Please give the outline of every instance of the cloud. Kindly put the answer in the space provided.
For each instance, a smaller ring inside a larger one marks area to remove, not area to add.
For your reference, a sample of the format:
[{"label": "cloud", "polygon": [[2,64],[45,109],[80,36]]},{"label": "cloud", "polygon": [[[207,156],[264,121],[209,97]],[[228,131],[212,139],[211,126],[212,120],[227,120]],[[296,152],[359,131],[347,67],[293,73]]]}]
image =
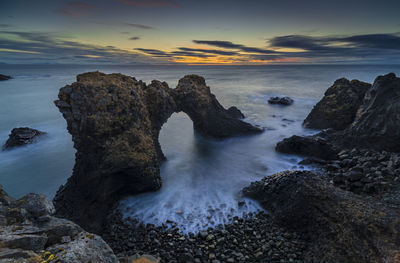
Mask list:
[{"label": "cloud", "polygon": [[359,35],[347,37],[345,37],[341,39],[340,38],[336,41],[344,41],[349,42],[360,47],[368,48],[387,49],[400,50],[400,36],[393,34],[368,34],[366,35]]},{"label": "cloud", "polygon": [[140,37],[138,36],[133,36],[135,37],[130,37],[129,40],[140,40]]},{"label": "cloud", "polygon": [[188,48],[184,47],[180,47],[179,50],[193,52],[197,52],[213,54],[221,55],[225,55],[229,56],[233,55],[237,55],[237,52],[226,51],[220,50],[200,49]]},{"label": "cloud", "polygon": [[0,24],[0,28],[7,28],[12,27],[10,25],[6,24]]},{"label": "cloud", "polygon": [[[165,60],[156,60],[136,52],[120,49],[113,46],[100,46],[80,43],[76,41],[66,40],[61,36],[48,33],[40,32],[35,33],[31,32],[5,31],[0,31],[0,51],[3,62],[22,63],[42,63],[46,62],[59,63],[111,63],[116,64],[123,63],[147,63],[155,64],[165,62]],[[13,34],[14,38],[8,36]]]},{"label": "cloud", "polygon": [[155,29],[154,27],[146,25],[134,23],[122,23],[123,25],[136,28],[143,29],[151,30]]},{"label": "cloud", "polygon": [[68,16],[72,18],[76,18],[81,17],[87,15],[93,10],[97,10],[101,9],[101,8],[95,5],[84,2],[76,1],[72,1],[66,3],[63,8],[57,9],[56,12],[63,15]]},{"label": "cloud", "polygon": [[236,44],[229,41],[224,41],[216,40],[212,41],[202,40],[193,40],[193,42],[197,44],[201,44],[218,47],[220,48],[231,49],[236,49],[249,53],[269,54],[277,53],[274,51],[260,48],[252,47],[245,46],[240,44]]},{"label": "cloud", "polygon": [[171,54],[168,53],[160,50],[154,49],[137,48],[134,49],[137,50],[146,54],[151,55],[154,57],[171,57]]},{"label": "cloud", "polygon": [[173,8],[178,8],[181,6],[176,3],[170,1],[162,0],[114,0],[121,3],[122,3],[126,5],[137,7],[146,8],[158,8],[162,7]]},{"label": "cloud", "polygon": [[168,52],[156,49],[134,48],[137,50],[153,57],[156,57],[161,58],[159,57],[168,58],[172,58],[176,59],[180,57],[188,57],[205,58],[214,57],[214,55],[204,54],[195,52],[185,51],[176,51]]}]

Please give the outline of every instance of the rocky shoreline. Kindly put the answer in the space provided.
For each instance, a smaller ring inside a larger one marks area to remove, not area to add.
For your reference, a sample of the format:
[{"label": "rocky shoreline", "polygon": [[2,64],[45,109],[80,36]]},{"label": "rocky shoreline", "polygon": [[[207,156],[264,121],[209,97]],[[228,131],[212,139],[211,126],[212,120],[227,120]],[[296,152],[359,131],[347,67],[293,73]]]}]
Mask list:
[{"label": "rocky shoreline", "polygon": [[[127,174],[140,170],[138,174],[158,178],[157,169],[164,157],[158,142],[159,128],[174,111],[186,111],[195,121],[195,128],[203,133],[218,137],[260,132],[258,128],[241,121],[243,114],[236,108],[223,109],[200,76],[187,76],[180,81],[176,89],[171,89],[164,83],[155,81],[148,86],[129,77],[118,74],[106,75],[98,72],[79,75],[77,83],[63,88],[56,103],[66,119],[78,151],[74,173],[67,185],[61,188],[56,199],[56,216],[66,216],[101,233],[103,239],[87,232],[71,221],[55,217],[53,204],[42,196],[32,194],[15,201],[0,189],[0,249],[0,262],[33,262],[37,259],[53,262],[166,262],[380,262],[400,262],[400,128],[400,80],[393,73],[378,77],[372,85],[354,80],[339,79],[326,93],[324,97],[314,108],[304,122],[304,126],[326,129],[313,136],[293,136],[277,143],[276,151],[305,157],[299,164],[315,164],[314,171],[284,171],[264,178],[243,189],[243,195],[257,200],[268,213],[262,211],[232,218],[231,223],[194,234],[182,234],[172,221],[160,226],[144,225],[134,219],[123,219],[118,210],[110,214],[119,198],[132,192],[123,192],[126,182],[143,190],[142,181],[127,179]],[[71,216],[71,210],[75,209],[74,202],[81,202],[77,216]],[[150,151],[149,158],[141,159],[135,154]],[[156,169],[145,175],[140,169],[150,166]],[[95,171],[89,169],[105,161],[109,166],[96,167]],[[111,151],[122,145],[127,151]],[[82,218],[92,204],[89,217]],[[62,258],[64,252],[73,258]],[[114,124],[113,129],[109,130],[107,124]],[[100,201],[112,197],[103,205]],[[141,130],[136,129],[139,124],[143,125]],[[119,193],[108,192],[110,188]],[[134,136],[129,131],[139,132]]]},{"label": "rocky shoreline", "polygon": [[273,223],[269,215],[261,211],[257,213],[250,213],[240,217],[232,217],[232,223],[194,233],[184,234],[180,232],[178,228],[166,222],[163,226],[157,227],[150,224],[144,225],[133,219],[123,221],[119,213],[114,214],[107,225],[110,226],[102,236],[118,256],[128,256],[138,254],[150,254],[158,258],[163,262],[208,262],[212,263],[229,262],[304,262],[303,254],[308,244],[303,240],[295,232],[286,230]]}]

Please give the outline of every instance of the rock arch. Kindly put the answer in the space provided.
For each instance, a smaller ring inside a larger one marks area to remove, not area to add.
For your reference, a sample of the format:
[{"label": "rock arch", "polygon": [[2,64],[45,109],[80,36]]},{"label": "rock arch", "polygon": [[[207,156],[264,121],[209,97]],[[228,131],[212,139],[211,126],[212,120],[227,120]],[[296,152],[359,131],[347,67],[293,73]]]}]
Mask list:
[{"label": "rock arch", "polygon": [[79,74],[76,82],[60,89],[59,98],[55,103],[65,118],[77,152],[73,174],[65,185],[61,186],[54,199],[58,215],[71,219],[90,231],[101,233],[106,215],[114,204],[124,196],[136,194],[147,191],[155,191],[161,187],[160,164],[165,159],[158,140],[160,130],[162,126],[174,112],[184,112],[193,120],[194,129],[205,136],[219,138],[263,132],[259,129],[239,119],[245,116],[235,107],[225,109],[214,96],[202,77],[195,75],[186,76],[180,80],[176,89],[170,89],[167,83],[154,80],[148,85],[131,77],[120,74],[106,74],[98,72]]}]

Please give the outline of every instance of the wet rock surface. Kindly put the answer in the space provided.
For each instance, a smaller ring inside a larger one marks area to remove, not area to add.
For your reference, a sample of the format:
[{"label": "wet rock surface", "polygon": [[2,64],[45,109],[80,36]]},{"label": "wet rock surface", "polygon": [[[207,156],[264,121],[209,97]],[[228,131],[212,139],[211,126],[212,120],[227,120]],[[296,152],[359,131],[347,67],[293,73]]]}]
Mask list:
[{"label": "wet rock surface", "polygon": [[14,128],[9,136],[9,138],[6,142],[3,147],[3,149],[9,149],[20,146],[33,143],[36,142],[39,136],[47,133],[38,130],[26,127],[22,127],[20,128]]},{"label": "wet rock surface", "polygon": [[77,75],[77,82],[60,89],[59,98],[55,103],[65,118],[77,152],[73,174],[65,185],[61,187],[54,199],[58,215],[73,220],[86,229],[98,233],[102,231],[104,219],[114,204],[126,195],[132,195],[148,191],[155,191],[161,187],[160,164],[164,157],[157,138],[161,127],[173,113],[182,111],[188,114],[192,120],[196,131],[203,135],[218,138],[259,133],[261,129],[240,120],[243,116],[239,110],[234,108],[227,110],[219,103],[206,84],[204,78],[194,75],[186,76],[180,80],[176,89],[170,89],[166,82],[154,81],[149,85],[130,77],[119,74],[105,74],[98,72]]},{"label": "wet rock surface", "polygon": [[288,106],[293,104],[294,100],[289,97],[271,97],[268,101],[268,103],[273,104],[277,104],[281,105]]},{"label": "wet rock surface", "polygon": [[314,107],[303,123],[306,128],[323,129],[332,128],[338,130],[346,129],[355,119],[358,109],[362,103],[366,92],[372,86],[370,84],[355,80],[350,81],[344,78],[335,81],[335,83],[325,92],[324,96]]},{"label": "wet rock surface", "polygon": [[236,217],[231,218],[233,223],[206,230],[197,233],[181,234],[172,221],[162,226],[146,225],[141,224],[135,219],[122,220],[119,213],[114,214],[109,220],[109,227],[103,236],[117,254],[122,257],[138,254],[150,254],[164,262],[271,262],[303,262],[303,253],[307,245],[294,231],[288,231],[272,223],[269,216],[263,212],[246,214],[242,218]]},{"label": "wet rock surface", "polygon": [[369,199],[338,188],[331,184],[326,176],[316,174],[306,171],[285,171],[265,178],[260,181],[253,183],[248,187],[243,189],[244,194],[259,201],[263,207],[270,212],[272,221],[281,226],[298,233],[309,242],[307,249],[304,253],[305,262],[397,262],[400,255],[400,242],[398,235],[400,228],[400,210],[371,198]]},{"label": "wet rock surface", "polygon": [[337,156],[338,151],[339,153],[339,148],[337,147],[322,136],[298,136],[294,135],[294,136],[285,139],[277,143],[276,148],[277,151],[283,153],[288,153],[309,156],[315,157],[323,159],[335,159]]},{"label": "wet rock surface", "polygon": [[53,216],[54,208],[52,202],[42,195],[36,194],[29,194],[17,200],[14,199],[7,195],[0,184],[0,262],[87,262],[85,263],[94,262],[109,263],[118,262],[116,257],[110,247],[105,243],[101,237],[87,232],[73,222]]},{"label": "wet rock surface", "polygon": [[10,76],[5,75],[1,74],[0,75],[0,81],[3,81],[8,80],[13,78]]}]

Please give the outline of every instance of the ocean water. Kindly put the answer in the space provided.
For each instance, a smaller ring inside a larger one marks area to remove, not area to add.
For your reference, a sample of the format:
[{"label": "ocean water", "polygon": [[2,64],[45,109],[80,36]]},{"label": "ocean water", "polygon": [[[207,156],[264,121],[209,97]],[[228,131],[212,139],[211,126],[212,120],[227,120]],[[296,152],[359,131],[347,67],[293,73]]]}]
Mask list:
[{"label": "ocean water", "polygon": [[[174,88],[180,78],[188,74],[198,74],[204,76],[211,90],[225,107],[235,105],[244,113],[248,122],[265,127],[265,132],[259,135],[232,138],[220,141],[202,137],[194,133],[191,120],[183,113],[174,114],[162,128],[159,141],[167,158],[161,169],[163,185],[159,191],[126,198],[121,203],[121,207],[126,217],[136,218],[145,223],[161,224],[168,219],[177,223],[183,231],[195,231],[230,221],[229,217],[260,209],[257,203],[240,197],[240,190],[251,182],[273,173],[288,169],[299,169],[299,157],[276,153],[274,149],[276,143],[286,137],[296,134],[311,134],[317,131],[303,129],[301,124],[303,120],[328,87],[337,79],[343,77],[369,82],[373,82],[376,76],[390,72],[400,74],[400,66],[386,65],[303,65],[245,66],[121,66],[65,65],[0,65],[0,73],[15,76],[12,80],[0,82],[0,143],[4,144],[12,128],[28,126],[47,132],[37,143],[6,151],[0,151],[0,183],[13,197],[20,197],[29,192],[42,193],[52,198],[61,184],[71,175],[75,153],[70,136],[66,129],[66,123],[53,103],[57,96],[59,88],[74,81],[76,75],[83,72],[99,70],[107,73],[118,72],[135,77],[148,83],[154,79],[165,81]],[[270,96],[285,96],[291,96],[295,101],[292,106],[269,105],[267,101]],[[244,201],[244,205],[239,205],[237,201]]]}]

